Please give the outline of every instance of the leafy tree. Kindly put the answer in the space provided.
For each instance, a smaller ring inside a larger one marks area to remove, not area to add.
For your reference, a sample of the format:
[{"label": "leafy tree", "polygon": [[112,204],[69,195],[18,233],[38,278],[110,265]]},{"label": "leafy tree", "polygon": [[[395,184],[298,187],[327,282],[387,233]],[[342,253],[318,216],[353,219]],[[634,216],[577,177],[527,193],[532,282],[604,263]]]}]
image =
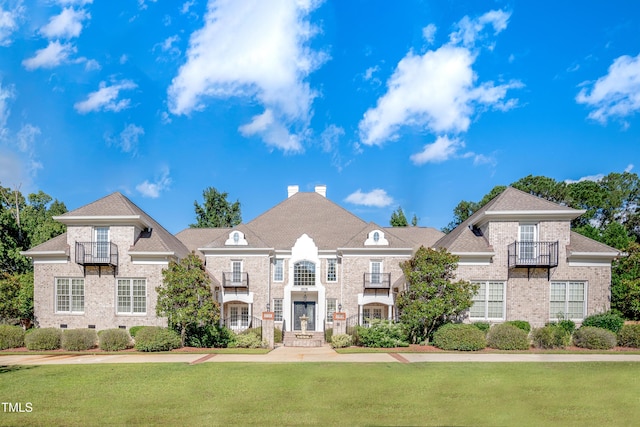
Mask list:
[{"label": "leafy tree", "polygon": [[407,289],[398,294],[397,303],[400,313],[400,321],[407,326],[412,343],[417,343],[431,337],[434,332],[442,325],[458,318],[473,305],[472,298],[478,290],[478,285],[465,281],[453,282],[457,266],[458,258],[444,249],[436,250],[429,248],[421,247],[412,258],[400,264],[407,283]]},{"label": "leafy tree", "polygon": [[406,217],[401,207],[398,207],[398,209],[392,213],[390,221],[390,225],[393,227],[404,227],[408,226],[408,222]]},{"label": "leafy tree", "polygon": [[481,208],[494,198],[503,192],[508,187],[504,186],[495,186],[492,190],[483,197],[480,202],[461,201],[454,209],[454,220],[441,230],[446,233],[448,233],[454,229],[460,224],[466,220],[478,210]]},{"label": "leafy tree", "polygon": [[201,206],[196,200],[194,203],[197,223],[193,224],[189,224],[191,228],[203,228],[232,227],[242,223],[240,201],[232,202],[227,201],[228,193],[224,192],[219,192],[213,187],[207,187],[203,192],[204,203]]},{"label": "leafy tree", "polygon": [[565,203],[567,199],[567,185],[563,182],[558,182],[551,178],[540,176],[535,176],[529,175],[511,184],[511,186],[515,188],[541,198],[560,204]]},{"label": "leafy tree", "polygon": [[612,275],[611,302],[612,309],[620,311],[625,318],[632,320],[640,320],[640,244],[633,243],[628,246],[627,252],[628,256],[620,258],[613,263]]},{"label": "leafy tree", "polygon": [[5,272],[0,279],[0,320],[9,323],[20,323],[27,328],[31,325],[34,319],[33,310],[33,273],[19,274],[14,274],[10,275]]},{"label": "leafy tree", "polygon": [[414,214],[411,221],[411,225],[415,227],[416,226],[418,225],[418,217]]},{"label": "leafy tree", "polygon": [[181,345],[184,346],[188,328],[214,325],[219,319],[219,310],[218,303],[214,300],[211,290],[211,281],[201,260],[192,253],[178,262],[171,261],[167,269],[163,269],[163,285],[156,288],[158,295],[158,299],[156,311],[159,316],[164,316],[168,318],[169,325],[180,333]]}]

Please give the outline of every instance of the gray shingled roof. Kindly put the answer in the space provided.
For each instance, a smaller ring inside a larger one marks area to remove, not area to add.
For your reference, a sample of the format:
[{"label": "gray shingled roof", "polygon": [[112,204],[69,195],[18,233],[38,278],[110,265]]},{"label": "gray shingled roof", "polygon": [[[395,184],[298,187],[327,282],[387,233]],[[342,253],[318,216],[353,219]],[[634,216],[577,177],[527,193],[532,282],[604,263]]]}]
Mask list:
[{"label": "gray shingled roof", "polygon": [[28,256],[36,252],[59,252],[63,251],[69,255],[69,246],[67,243],[67,234],[66,232],[53,238],[24,252],[24,254]]},{"label": "gray shingled roof", "polygon": [[570,243],[567,247],[568,252],[589,253],[611,253],[613,257],[621,252],[618,250],[602,243],[596,241],[580,234],[576,232],[572,231],[570,235]]},{"label": "gray shingled roof", "polygon": [[385,233],[390,232],[397,236],[409,244],[414,248],[419,248],[420,246],[431,247],[446,234],[432,227],[386,227],[383,229]]}]

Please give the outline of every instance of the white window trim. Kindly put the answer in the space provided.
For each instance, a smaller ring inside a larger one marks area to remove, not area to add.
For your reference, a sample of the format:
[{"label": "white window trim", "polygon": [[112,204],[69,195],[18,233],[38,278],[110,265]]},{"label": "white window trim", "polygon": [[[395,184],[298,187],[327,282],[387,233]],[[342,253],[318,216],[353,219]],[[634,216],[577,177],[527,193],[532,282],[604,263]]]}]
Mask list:
[{"label": "white window trim", "polygon": [[[335,298],[327,298],[326,301],[326,316],[327,322],[333,322],[333,313],[337,312],[337,299]],[[333,309],[334,310],[330,311],[330,306],[329,301],[333,301]]]},{"label": "white window trim", "polygon": [[[231,278],[231,282],[234,283],[242,283],[243,280],[242,275],[243,277],[244,268],[244,264],[243,260],[231,260],[230,266]],[[235,282],[234,277],[234,265],[237,263],[241,264],[240,265],[240,271],[239,269],[240,280]]]},{"label": "white window trim", "polygon": [[[337,258],[330,258],[326,260],[328,261],[327,262],[326,281],[329,283],[336,283],[338,280],[338,262]],[[330,264],[333,260],[334,266],[334,276],[335,278],[333,280],[329,279],[329,268]]]},{"label": "white window trim", "polygon": [[[147,278],[143,278],[139,277],[137,278],[120,277],[116,278],[115,301],[115,310],[117,315],[136,316],[146,316],[148,309],[148,282]],[[143,280],[145,288],[144,294],[145,300],[145,308],[144,312],[135,312],[134,309],[135,303],[134,305],[133,282],[135,280]],[[131,311],[120,311],[118,297],[119,299],[119,281],[129,281],[129,294],[131,307]]]},{"label": "white window trim", "polygon": [[[284,317],[284,311],[283,313],[284,304],[284,300],[281,298],[274,298],[273,300],[274,320],[276,322],[282,322]],[[280,301],[280,309],[276,310],[277,304],[276,306],[276,301]]]},{"label": "white window trim", "polygon": [[[499,321],[504,321],[506,318],[506,308],[507,294],[506,282],[498,280],[487,280],[485,281],[473,280],[472,283],[477,284],[485,284],[485,294],[483,300],[485,304],[484,316],[480,317],[475,316],[471,316],[471,311],[469,308],[469,319],[474,320]],[[502,317],[488,317],[489,305],[489,297],[488,299],[489,291],[489,283],[494,284],[502,284],[503,288],[502,297],[503,295],[502,306]]]},{"label": "white window trim", "polygon": [[[370,260],[369,265],[370,278],[370,282],[373,284],[382,284],[384,281],[383,274],[384,276],[384,270],[383,268],[384,264],[382,260]],[[375,264],[379,264],[379,271],[376,273],[373,272],[373,265]],[[378,279],[380,280],[376,282],[373,281],[373,274],[377,274],[379,275]]]},{"label": "white window trim", "polygon": [[[55,277],[54,282],[54,313],[74,314],[81,315],[85,313],[85,279],[81,277]],[[69,300],[69,310],[58,310],[58,280],[68,280]],[[82,294],[82,304],[83,308],[82,311],[73,311],[73,280],[82,280],[83,293]]]},{"label": "white window trim", "polygon": [[553,283],[565,283],[564,311],[561,313],[566,317],[568,313],[568,304],[569,302],[568,297],[569,287],[569,283],[581,283],[583,286],[583,295],[584,299],[583,301],[582,318],[568,318],[569,320],[576,321],[580,321],[584,320],[587,316],[588,288],[588,282],[583,280],[552,280],[549,284],[549,309],[548,309],[550,321],[558,321],[558,313],[551,313],[551,287]]},{"label": "white window trim", "polygon": [[[273,281],[278,283],[283,282],[284,282],[284,259],[282,258],[277,258],[274,263],[273,280]],[[279,261],[281,265],[281,279],[277,279],[276,275],[277,265]]]}]

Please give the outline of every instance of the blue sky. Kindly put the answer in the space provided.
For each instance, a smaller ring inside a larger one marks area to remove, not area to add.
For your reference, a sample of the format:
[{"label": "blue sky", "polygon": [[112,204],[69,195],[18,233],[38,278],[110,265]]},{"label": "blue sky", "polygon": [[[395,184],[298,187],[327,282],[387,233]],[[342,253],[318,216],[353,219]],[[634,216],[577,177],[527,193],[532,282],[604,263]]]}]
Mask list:
[{"label": "blue sky", "polygon": [[610,172],[634,171],[640,160],[640,3],[628,1],[503,1],[269,0],[185,1],[141,0],[0,0],[0,183],[27,192],[43,190],[73,209],[118,190],[124,193],[174,233],[194,222],[193,201],[202,201],[202,190],[210,185],[241,201],[244,221],[248,221],[286,198],[287,185],[299,185],[302,191],[312,191],[317,184],[326,184],[328,197],[364,219],[387,225],[392,211],[401,205],[409,218],[416,214],[420,225],[442,228],[452,219],[452,209],[462,200],[478,200],[496,185],[505,185],[529,174],[549,176],[557,180],[595,179]]}]

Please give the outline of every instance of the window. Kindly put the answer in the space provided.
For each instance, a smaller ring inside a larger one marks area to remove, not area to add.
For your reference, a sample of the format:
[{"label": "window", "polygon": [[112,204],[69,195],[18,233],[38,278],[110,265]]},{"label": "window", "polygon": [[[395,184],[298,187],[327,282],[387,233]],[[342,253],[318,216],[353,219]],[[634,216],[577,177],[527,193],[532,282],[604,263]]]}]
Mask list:
[{"label": "window", "polygon": [[375,319],[382,319],[382,307],[377,307],[373,306],[375,307],[367,307],[363,308],[363,323],[362,321],[363,326],[369,326],[370,324],[370,320]]},{"label": "window", "polygon": [[315,264],[311,262],[307,261],[301,261],[294,264],[294,286],[315,286]]},{"label": "window", "polygon": [[234,232],[236,233],[233,233],[233,239],[235,245],[236,243],[236,246],[239,242],[240,236],[238,232]]},{"label": "window", "polygon": [[326,300],[326,307],[327,312],[326,317],[328,322],[332,322],[333,320],[333,315],[336,310],[337,300],[335,299],[331,299],[331,298]]},{"label": "window", "polygon": [[275,299],[273,300],[274,308],[274,321],[283,321],[283,299]]},{"label": "window", "polygon": [[328,259],[327,262],[327,282],[336,282],[337,280],[337,259]]},{"label": "window", "polygon": [[84,278],[57,278],[55,290],[56,312],[77,313],[84,313]]},{"label": "window", "polygon": [[378,243],[380,239],[380,233],[376,231],[375,233],[374,231],[373,238],[374,242]]},{"label": "window", "polygon": [[249,309],[247,305],[233,305],[229,307],[230,312],[229,327],[232,329],[238,329],[247,328],[249,324]]},{"label": "window", "polygon": [[277,259],[275,260],[274,271],[274,276],[273,280],[276,282],[282,282],[284,279],[284,264],[283,259]]},{"label": "window", "polygon": [[109,227],[94,227],[94,236],[95,240],[94,245],[94,249],[93,253],[95,258],[104,259],[109,259]]},{"label": "window", "polygon": [[370,265],[371,279],[371,284],[381,284],[382,282],[382,262],[380,261],[371,261]]},{"label": "window", "polygon": [[519,256],[521,260],[531,260],[536,258],[535,247],[535,243],[537,236],[537,226],[534,224],[521,224],[519,227],[519,237],[520,247]]},{"label": "window", "polygon": [[242,281],[242,262],[240,261],[232,261],[232,282],[235,283],[241,283]]},{"label": "window", "polygon": [[470,310],[470,318],[487,320],[491,319],[500,320],[504,319],[505,315],[505,282],[489,282],[475,281],[480,287],[473,299],[473,304]]},{"label": "window", "polygon": [[561,316],[567,319],[576,320],[582,320],[585,314],[586,290],[586,284],[583,282],[575,282],[571,281],[565,282],[557,282],[553,281],[550,286],[550,320],[556,320]]},{"label": "window", "polygon": [[146,279],[117,279],[117,314],[146,314]]}]

